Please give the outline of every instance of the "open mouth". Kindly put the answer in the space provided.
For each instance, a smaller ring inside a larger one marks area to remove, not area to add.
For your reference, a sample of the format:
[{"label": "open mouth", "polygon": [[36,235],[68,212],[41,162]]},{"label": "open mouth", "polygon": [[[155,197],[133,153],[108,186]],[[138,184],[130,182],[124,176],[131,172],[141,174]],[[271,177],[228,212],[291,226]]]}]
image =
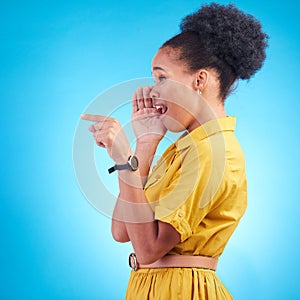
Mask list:
[{"label": "open mouth", "polygon": [[168,108],[166,106],[162,105],[156,105],[153,107],[155,107],[157,111],[161,114],[165,114],[166,113]]}]

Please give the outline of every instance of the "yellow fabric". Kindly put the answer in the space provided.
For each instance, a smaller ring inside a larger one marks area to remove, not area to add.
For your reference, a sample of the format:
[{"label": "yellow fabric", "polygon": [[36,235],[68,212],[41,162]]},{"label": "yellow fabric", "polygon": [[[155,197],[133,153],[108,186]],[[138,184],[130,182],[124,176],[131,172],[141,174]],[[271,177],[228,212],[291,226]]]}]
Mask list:
[{"label": "yellow fabric", "polygon": [[[180,234],[181,242],[168,253],[170,254],[183,255],[201,255],[215,257],[220,257],[230,237],[234,231],[245,211],[247,204],[247,187],[244,156],[240,146],[234,134],[236,120],[233,116],[209,121],[191,132],[180,138],[168,148],[152,170],[145,187],[145,194],[154,211],[155,219],[171,224]],[[189,268],[168,268],[166,269],[141,269],[135,272],[131,272],[127,293],[127,299],[219,299],[232,299],[231,295],[220,281],[215,272],[208,270]]]},{"label": "yellow fabric", "polygon": [[140,269],[137,271],[131,271],[126,297],[127,300],[190,300],[201,300],[205,299],[214,300],[222,300],[233,299],[231,295],[217,276],[214,271],[194,268],[165,268],[161,269]]}]

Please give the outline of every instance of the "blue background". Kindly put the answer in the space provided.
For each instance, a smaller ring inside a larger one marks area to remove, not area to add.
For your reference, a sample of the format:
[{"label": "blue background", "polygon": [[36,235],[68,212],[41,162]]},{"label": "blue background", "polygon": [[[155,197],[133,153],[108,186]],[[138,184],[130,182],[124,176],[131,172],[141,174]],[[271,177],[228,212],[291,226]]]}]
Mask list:
[{"label": "blue background", "polygon": [[[200,7],[201,1],[75,1],[1,1],[0,18],[0,94],[2,113],[0,120],[1,139],[0,266],[0,299],[123,299],[129,274],[126,257],[131,250],[130,245],[115,243],[110,234],[110,220],[91,206],[80,191],[73,168],[72,155],[73,138],[80,114],[94,97],[107,88],[129,79],[151,76],[151,60],[159,46],[168,38],[177,33],[180,19]],[[236,299],[300,299],[299,283],[299,240],[300,212],[298,187],[299,183],[299,99],[300,38],[297,1],[241,1],[236,1],[237,6],[258,18],[271,38],[265,67],[248,83],[240,83],[238,89],[227,101],[228,114],[238,116],[237,133],[246,154],[249,186],[249,208],[225,250],[219,265],[218,273]],[[107,156],[102,150],[99,155]]]}]

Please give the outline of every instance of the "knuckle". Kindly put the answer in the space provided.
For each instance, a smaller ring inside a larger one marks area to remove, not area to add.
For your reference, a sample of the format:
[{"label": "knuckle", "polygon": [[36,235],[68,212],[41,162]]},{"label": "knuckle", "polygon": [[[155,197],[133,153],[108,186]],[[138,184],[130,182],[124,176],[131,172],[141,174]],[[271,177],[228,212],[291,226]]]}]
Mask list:
[{"label": "knuckle", "polygon": [[98,122],[98,123],[95,124],[94,127],[96,130],[100,130],[102,126],[102,124]]},{"label": "knuckle", "polygon": [[114,135],[112,131],[109,131],[107,135],[108,140],[110,140],[110,141],[114,139]]},{"label": "knuckle", "polygon": [[113,127],[120,127],[120,124],[118,120],[114,118],[112,123],[113,125]]}]

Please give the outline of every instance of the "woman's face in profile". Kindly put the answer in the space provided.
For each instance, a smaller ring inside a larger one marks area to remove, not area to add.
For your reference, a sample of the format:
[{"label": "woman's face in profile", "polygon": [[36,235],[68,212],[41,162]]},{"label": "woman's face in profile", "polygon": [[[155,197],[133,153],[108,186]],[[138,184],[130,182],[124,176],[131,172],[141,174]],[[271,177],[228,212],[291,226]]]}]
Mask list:
[{"label": "woman's face in profile", "polygon": [[154,57],[152,63],[152,73],[155,80],[155,84],[150,94],[154,101],[154,105],[161,110],[161,120],[167,129],[174,132],[179,132],[186,129],[190,131],[199,125],[192,113],[198,110],[199,96],[194,89],[194,83],[196,79],[196,75],[188,72],[186,67],[183,62],[177,59],[175,50],[167,47],[160,49]]}]

